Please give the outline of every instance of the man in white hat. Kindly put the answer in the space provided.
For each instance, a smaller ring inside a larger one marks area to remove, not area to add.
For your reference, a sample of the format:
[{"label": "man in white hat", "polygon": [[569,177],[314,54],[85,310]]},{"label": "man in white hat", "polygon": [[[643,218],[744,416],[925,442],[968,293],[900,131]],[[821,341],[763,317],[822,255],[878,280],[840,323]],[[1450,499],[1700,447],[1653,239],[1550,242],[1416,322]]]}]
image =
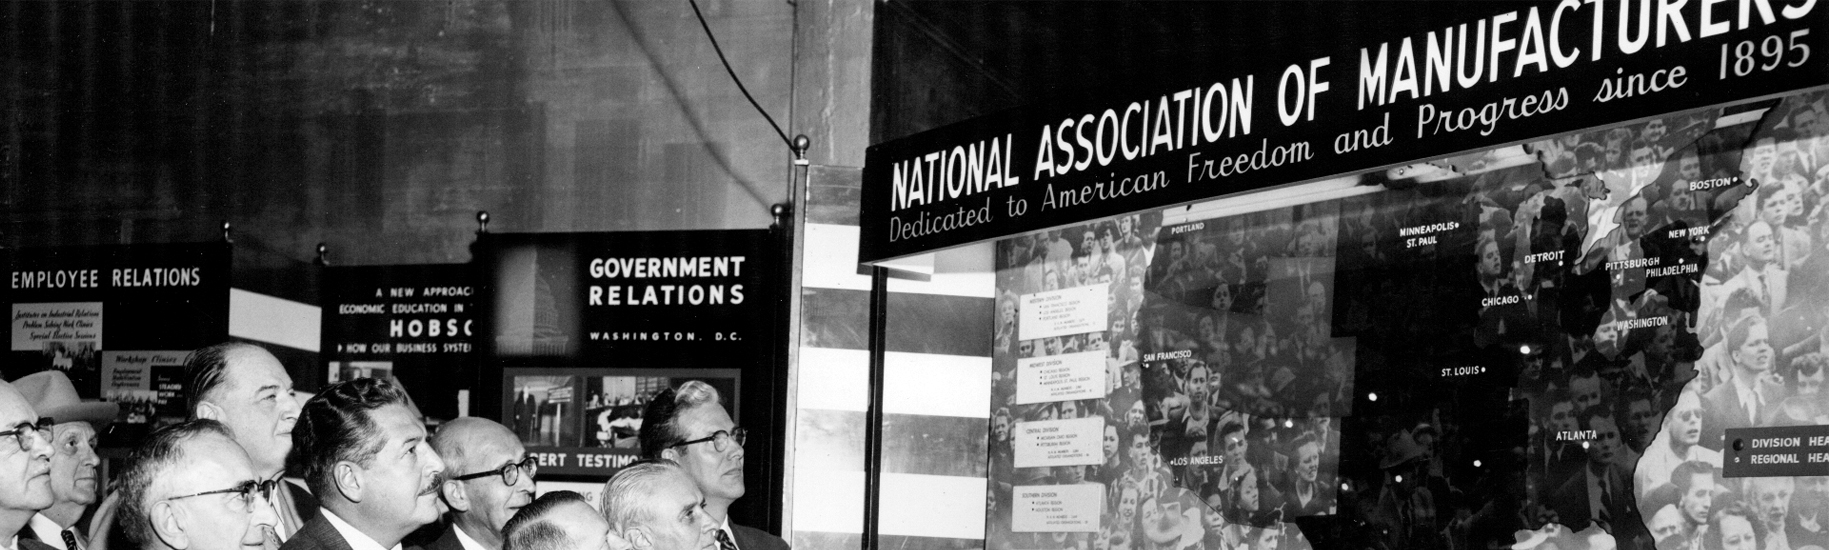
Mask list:
[{"label": "man in white hat", "polygon": [[87,536],[77,525],[85,509],[98,499],[97,468],[100,462],[96,450],[97,432],[113,421],[118,413],[118,404],[81,400],[69,378],[62,371],[46,370],[19,378],[12,383],[44,421],[53,422],[50,486],[54,499],[52,505],[32,517],[26,529],[19,534],[23,538],[34,538],[57,550],[87,550]]}]

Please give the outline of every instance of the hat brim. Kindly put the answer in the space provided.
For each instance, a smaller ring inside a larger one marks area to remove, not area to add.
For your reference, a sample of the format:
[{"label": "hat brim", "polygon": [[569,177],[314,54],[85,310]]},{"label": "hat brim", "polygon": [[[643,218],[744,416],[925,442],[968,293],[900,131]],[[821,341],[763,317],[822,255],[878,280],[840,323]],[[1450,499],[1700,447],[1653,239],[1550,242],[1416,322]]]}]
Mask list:
[{"label": "hat brim", "polygon": [[117,418],[119,411],[119,404],[107,402],[83,402],[76,404],[61,406],[38,412],[40,417],[48,418],[57,423],[83,421],[99,426],[103,426],[111,423]]}]

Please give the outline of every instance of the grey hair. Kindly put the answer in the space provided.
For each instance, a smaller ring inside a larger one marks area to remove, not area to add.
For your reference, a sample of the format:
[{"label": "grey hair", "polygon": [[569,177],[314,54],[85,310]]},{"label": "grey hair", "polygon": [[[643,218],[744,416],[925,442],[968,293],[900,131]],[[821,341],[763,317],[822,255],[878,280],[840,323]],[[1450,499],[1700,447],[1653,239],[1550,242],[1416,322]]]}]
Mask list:
[{"label": "grey hair", "polygon": [[652,520],[651,514],[646,503],[659,484],[674,474],[690,482],[682,468],[675,462],[665,459],[656,459],[637,462],[619,471],[606,483],[599,501],[605,518],[617,532],[622,532],[632,527]]}]

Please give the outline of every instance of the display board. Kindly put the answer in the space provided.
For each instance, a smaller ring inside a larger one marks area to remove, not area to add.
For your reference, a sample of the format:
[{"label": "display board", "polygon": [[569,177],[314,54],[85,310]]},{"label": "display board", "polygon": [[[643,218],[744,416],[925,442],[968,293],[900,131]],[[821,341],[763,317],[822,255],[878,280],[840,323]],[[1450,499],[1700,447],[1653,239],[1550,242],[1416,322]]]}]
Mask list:
[{"label": "display board", "polygon": [[[1288,40],[1220,58],[1190,54],[1186,62],[1162,67],[1087,67],[1083,70],[1119,74],[1148,71],[1167,83],[1160,88],[1122,87],[1085,94],[1066,81],[1059,97],[1025,97],[1023,107],[874,145],[867,150],[862,191],[860,262],[873,262],[1148,209],[1509,144],[1544,136],[1801,90],[1829,83],[1829,27],[1821,1],[1566,1],[1556,2],[1385,2],[1375,18],[1342,35]],[[1272,35],[1257,29],[1299,27],[1303,17],[1332,17],[1325,3],[1239,2],[1214,29],[1233,38]]]},{"label": "display board", "polygon": [[165,244],[148,245],[18,249],[2,253],[10,280],[0,297],[8,306],[10,348],[0,372],[8,380],[51,368],[65,372],[83,398],[101,398],[121,404],[120,422],[104,436],[104,445],[124,445],[157,424],[183,420],[181,361],[192,349],[226,341],[229,329],[230,249],[228,244]]},{"label": "display board", "polygon": [[433,265],[325,267],[322,288],[322,344],[323,380],[327,384],[360,377],[391,377],[412,381],[405,386],[424,415],[448,419],[469,414],[469,396],[476,377],[477,349],[475,341],[478,293],[474,268],[467,264],[439,264]]},{"label": "display board", "polygon": [[998,293],[987,548],[1009,548],[1595,548],[1829,547],[1829,433],[1829,395],[1822,392],[1829,338],[1829,96],[1815,91],[1749,104],[1681,113],[1357,176],[1366,185],[1348,197],[1202,216],[1197,209],[1120,216],[1001,240],[997,247]]},{"label": "display board", "polygon": [[[593,478],[607,477],[636,458],[641,409],[657,390],[692,379],[704,380],[720,390],[735,420],[756,433],[772,433],[766,399],[739,399],[741,391],[769,391],[774,388],[778,251],[768,230],[560,234],[486,234],[479,243],[484,302],[478,339],[499,377],[490,381],[491,410],[502,410],[501,422],[522,435],[523,443],[542,460],[542,473]],[[767,454],[766,443],[747,450]]]}]

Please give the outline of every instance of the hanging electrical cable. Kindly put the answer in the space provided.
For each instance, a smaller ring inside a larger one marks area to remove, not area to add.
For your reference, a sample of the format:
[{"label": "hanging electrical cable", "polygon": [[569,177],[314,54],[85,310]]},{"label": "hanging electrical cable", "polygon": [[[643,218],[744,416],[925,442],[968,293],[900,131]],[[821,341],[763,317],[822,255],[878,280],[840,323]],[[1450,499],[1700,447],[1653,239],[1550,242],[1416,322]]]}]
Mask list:
[{"label": "hanging electrical cable", "polygon": [[791,152],[796,150],[793,142],[770,115],[759,104],[749,92],[731,66],[697,5],[695,0],[688,0],[691,5],[696,16],[720,61],[738,88],[755,109],[766,119],[788,147]]}]

